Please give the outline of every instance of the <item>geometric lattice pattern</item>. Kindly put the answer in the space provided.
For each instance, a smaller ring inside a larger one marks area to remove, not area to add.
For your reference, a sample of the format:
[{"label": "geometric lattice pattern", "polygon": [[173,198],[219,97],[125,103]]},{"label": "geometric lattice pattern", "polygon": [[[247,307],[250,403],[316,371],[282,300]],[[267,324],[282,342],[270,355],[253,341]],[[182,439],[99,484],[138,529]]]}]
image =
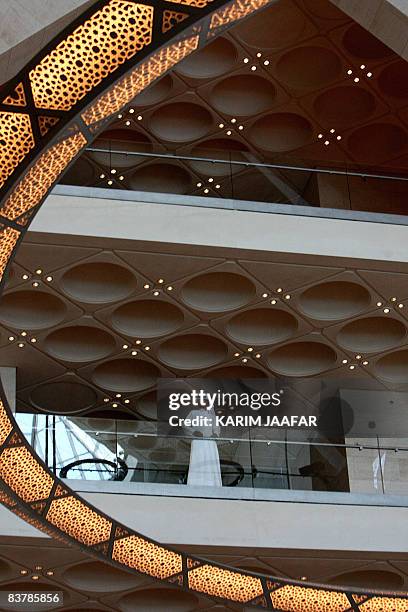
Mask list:
[{"label": "geometric lattice pattern", "polygon": [[165,579],[182,571],[182,555],[171,551],[137,536],[131,536],[115,541],[112,554],[112,559],[139,571],[159,579]]},{"label": "geometric lattice pattern", "polygon": [[189,15],[181,13],[174,11],[166,10],[163,12],[162,31],[166,32],[171,29],[176,25],[186,19]]},{"label": "geometric lattice pattern", "polygon": [[4,112],[0,112],[0,122],[1,126],[0,141],[0,188],[14,170],[25,157],[35,144],[29,115],[21,113]]},{"label": "geometric lattice pattern", "polygon": [[19,83],[16,87],[14,91],[5,98],[2,103],[6,105],[17,106],[22,107],[26,106],[26,98],[23,84]]},{"label": "geometric lattice pattern", "polygon": [[69,496],[59,499],[55,499],[51,504],[46,519],[53,525],[70,535],[78,541],[88,546],[94,545],[98,543],[109,539],[112,522],[101,516],[95,511],[91,509],[83,502],[73,496]]},{"label": "geometric lattice pattern", "polygon": [[10,220],[14,220],[37,205],[46,194],[50,187],[58,180],[62,173],[70,162],[80,151],[87,143],[86,138],[80,133],[70,136],[48,149],[38,160],[14,190],[6,202],[2,211],[2,215]]},{"label": "geometric lattice pattern", "polygon": [[68,110],[122,64],[151,42],[153,7],[119,0],[112,0],[105,7],[96,13],[62,42],[30,72],[30,79],[36,108],[63,110]]},{"label": "geometric lattice pattern", "polygon": [[270,595],[273,607],[284,612],[303,612],[306,610],[313,610],[313,612],[344,612],[350,609],[350,603],[347,597],[344,593],[306,588],[292,585],[288,585],[271,593]]},{"label": "geometric lattice pattern", "polygon": [[59,118],[55,117],[39,116],[38,118],[38,122],[41,135],[43,136],[53,127],[59,122]]},{"label": "geometric lattice pattern", "polygon": [[199,41],[199,36],[195,35],[170,45],[162,49],[157,52],[128,75],[118,82],[115,86],[105,93],[90,107],[83,113],[82,118],[87,125],[92,125],[118,112],[136,96],[148,86],[156,79],[191,53],[197,49]]},{"label": "geometric lattice pattern", "polygon": [[[228,5],[224,8],[215,11],[211,18],[209,32],[209,36],[213,36],[218,33],[219,29],[227,26],[249,15],[255,11],[269,4],[269,0],[251,0],[248,2],[245,0],[236,0],[233,3]],[[217,29],[217,33],[213,31]]]},{"label": "geometric lattice pattern", "polygon": [[[71,127],[72,115],[65,119],[64,114],[82,100],[82,118],[87,125],[93,125],[121,109],[138,93],[197,48],[207,31],[201,31],[200,18],[212,14],[210,34],[268,4],[270,0],[235,0],[231,5],[218,0],[174,0],[196,24],[189,27],[184,38],[168,41],[160,26],[166,31],[182,18],[170,13],[164,17],[164,3],[158,2],[155,6],[123,0],[100,0],[97,11],[57,44],[51,43],[49,50],[29,72],[25,70],[11,86],[1,104],[10,106],[10,110],[0,112],[0,188],[14,172],[16,186],[12,192],[1,193],[6,202],[0,212],[4,220],[0,228],[0,272],[2,276],[21,234],[13,225],[13,220],[29,219],[31,209],[40,204],[49,189],[88,140],[86,135]],[[265,579],[175,552],[119,525],[79,498],[55,478],[21,439],[11,412],[0,403],[0,444],[4,445],[0,454],[0,500],[25,520],[54,537],[77,543],[98,557],[200,593],[234,602],[284,611],[344,612],[353,608],[344,592],[313,588],[306,584],[286,584],[284,580]],[[369,612],[408,612],[408,598],[386,597],[377,594],[366,600],[354,597],[354,608]],[[62,112],[58,124],[61,140],[45,145],[41,137],[36,141],[37,131],[43,136],[56,123],[46,117],[46,110]],[[130,72],[113,85],[114,73],[122,64]],[[135,66],[138,54],[151,44],[152,55]],[[13,112],[13,107],[27,107],[27,112]],[[102,83],[106,91],[101,93],[94,89]],[[158,26],[153,27],[153,12]]]},{"label": "geometric lattice pattern", "polygon": [[12,253],[20,236],[20,232],[14,229],[0,224],[0,281],[2,280],[7,264]]},{"label": "geometric lattice pattern", "polygon": [[31,454],[28,449],[23,446],[6,448],[1,455],[0,472],[1,477],[7,484],[11,488],[26,502],[32,502],[41,499],[47,499],[51,491],[53,483],[53,479],[46,470],[39,465],[37,461]]},{"label": "geometric lattice pattern", "polygon": [[263,591],[261,580],[257,578],[221,568],[206,564],[190,570],[188,577],[190,587],[196,591],[217,597],[238,602],[245,603],[261,595]]}]

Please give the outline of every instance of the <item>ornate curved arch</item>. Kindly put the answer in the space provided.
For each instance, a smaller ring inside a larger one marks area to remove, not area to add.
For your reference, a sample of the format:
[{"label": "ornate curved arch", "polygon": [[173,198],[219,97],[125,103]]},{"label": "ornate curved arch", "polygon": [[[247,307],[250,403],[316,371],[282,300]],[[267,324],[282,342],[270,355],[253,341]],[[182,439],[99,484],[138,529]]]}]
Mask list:
[{"label": "ornate curved arch", "polygon": [[[230,25],[274,1],[273,0],[100,0],[68,27],[10,82],[0,98],[0,276],[2,289],[13,256],[33,217],[49,191],[68,167],[115,113],[120,112],[138,93],[180,61]],[[87,553],[128,571],[141,573],[197,594],[243,605],[289,612],[408,611],[408,598],[395,595],[334,588],[273,578],[220,565],[163,545],[126,527],[83,500],[52,473],[23,438],[1,389],[0,414],[0,500],[17,515],[51,536],[78,546]]]}]

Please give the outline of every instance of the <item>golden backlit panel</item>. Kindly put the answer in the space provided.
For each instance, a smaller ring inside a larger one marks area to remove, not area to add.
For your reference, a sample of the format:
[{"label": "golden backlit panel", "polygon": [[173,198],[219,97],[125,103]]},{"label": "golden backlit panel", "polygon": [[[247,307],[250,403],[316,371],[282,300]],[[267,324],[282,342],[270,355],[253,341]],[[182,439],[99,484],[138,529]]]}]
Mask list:
[{"label": "golden backlit panel", "polygon": [[153,7],[119,0],[112,0],[107,5],[97,12],[63,41],[40,62],[37,67],[30,72],[30,78],[35,105],[39,108],[63,110],[67,111],[122,64],[152,41]]},{"label": "golden backlit panel", "polygon": [[242,603],[245,603],[263,594],[262,584],[260,579],[252,576],[249,576],[236,572],[207,564],[190,570],[188,574],[189,587],[194,590],[208,595]]},{"label": "golden backlit panel", "polygon": [[54,481],[52,477],[37,461],[25,446],[5,448],[0,457],[0,474],[2,478],[13,491],[25,502],[31,502],[48,498]]},{"label": "golden backlit panel", "polygon": [[83,113],[82,118],[87,125],[91,125],[100,121],[119,111],[137,95],[156,79],[191,53],[197,49],[199,39],[199,35],[195,35],[178,42],[171,44],[155,53],[141,65],[117,83],[113,88],[103,95],[88,109]]},{"label": "golden backlit panel", "polygon": [[30,118],[28,114],[7,112],[0,112],[0,188],[6,180],[34,146],[34,139],[32,131]]},{"label": "golden backlit panel", "polygon": [[216,34],[213,30],[226,26],[247,16],[265,6],[269,4],[271,0],[238,0],[224,8],[222,8],[212,14],[209,31],[208,37],[210,37]]},{"label": "golden backlit panel", "polygon": [[38,117],[38,122],[40,130],[41,135],[43,136],[53,127],[59,122],[59,118],[53,117],[42,116]]},{"label": "golden backlit panel", "polygon": [[3,100],[3,104],[22,107],[26,106],[26,100],[24,88],[23,84],[19,83],[16,87],[13,93],[9,95]]},{"label": "golden backlit panel", "polygon": [[4,217],[13,220],[28,211],[39,203],[53,184],[54,184],[70,162],[87,143],[86,139],[80,132],[65,139],[53,146],[42,155],[10,195],[3,208],[0,212]]},{"label": "golden backlit panel", "polygon": [[277,610],[288,612],[304,612],[308,610],[315,612],[343,612],[350,609],[351,605],[346,595],[338,592],[321,590],[293,585],[287,585],[270,594],[273,607]]},{"label": "golden backlit panel", "polygon": [[196,8],[204,8],[210,4],[214,0],[165,0],[171,2],[174,4],[178,4],[192,6]]},{"label": "golden backlit panel", "polygon": [[15,506],[16,504],[16,502],[8,495],[5,492],[1,491],[0,492],[0,502],[11,508]]},{"label": "golden backlit panel", "polygon": [[408,599],[402,599],[382,597],[375,597],[360,605],[358,609],[364,612],[408,612]]},{"label": "golden backlit panel", "polygon": [[0,281],[2,280],[7,264],[19,238],[20,232],[14,229],[0,224]]},{"label": "golden backlit panel", "polygon": [[0,400],[0,444],[3,444],[5,440],[10,433],[12,429],[12,425],[4,407],[3,403]]},{"label": "golden backlit panel", "polygon": [[183,21],[189,16],[186,14],[170,10],[163,10],[162,32],[164,33],[168,31],[174,27],[174,26]]},{"label": "golden backlit panel", "polygon": [[182,571],[182,556],[137,536],[131,536],[115,541],[113,546],[112,559],[138,571],[160,579],[165,579]]},{"label": "golden backlit panel", "polygon": [[86,503],[72,496],[62,498],[53,500],[51,504],[46,517],[49,522],[78,541],[88,546],[91,546],[109,539],[112,523],[96,511],[92,510]]}]

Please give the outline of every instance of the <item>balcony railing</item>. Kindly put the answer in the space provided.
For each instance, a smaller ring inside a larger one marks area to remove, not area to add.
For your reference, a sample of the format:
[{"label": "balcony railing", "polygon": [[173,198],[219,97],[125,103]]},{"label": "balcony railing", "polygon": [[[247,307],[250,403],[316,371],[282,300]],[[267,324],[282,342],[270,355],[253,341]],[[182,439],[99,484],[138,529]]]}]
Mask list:
[{"label": "balcony railing", "polygon": [[[258,490],[258,499],[264,493],[282,491],[348,493],[381,496],[385,495],[402,496],[408,495],[408,444],[388,438],[345,439],[343,443],[334,443],[317,439],[305,439],[305,434],[295,430],[266,433],[264,429],[252,428],[243,431],[240,437],[220,437],[216,439],[194,438],[196,456],[193,462],[191,453],[192,437],[185,435],[164,436],[157,433],[156,423],[151,422],[19,414],[16,418],[25,435],[45,463],[60,477],[78,481],[117,482],[126,483],[126,492],[151,492],[154,484],[159,492],[164,486],[166,494],[183,494],[203,496],[207,490],[212,497],[232,496],[228,492],[234,489],[237,495],[245,497],[247,490]],[[208,445],[215,444],[217,449],[217,459]],[[214,474],[219,469],[222,481],[217,483]]]}]

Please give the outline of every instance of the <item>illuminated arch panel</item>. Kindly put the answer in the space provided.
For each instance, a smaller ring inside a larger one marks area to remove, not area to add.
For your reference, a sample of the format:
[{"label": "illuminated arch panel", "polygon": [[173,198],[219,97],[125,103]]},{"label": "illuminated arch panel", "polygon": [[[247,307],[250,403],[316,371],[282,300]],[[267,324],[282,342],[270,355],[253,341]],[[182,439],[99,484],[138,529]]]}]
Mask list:
[{"label": "illuminated arch panel", "polygon": [[[274,0],[144,0],[100,0],[65,30],[10,83],[0,103],[0,279],[3,287],[7,268],[33,216],[51,188],[69,165],[98,133],[112,116],[124,108],[135,96],[185,57],[230,25],[268,4]],[[267,577],[216,564],[161,545],[127,528],[84,501],[51,473],[30,447],[19,430],[2,392],[0,406],[0,501],[16,514],[48,535],[80,546],[82,550],[116,566],[141,573],[196,593],[231,602],[287,612],[310,610],[316,612],[383,611],[407,612],[408,598],[389,594],[358,592]]]}]

